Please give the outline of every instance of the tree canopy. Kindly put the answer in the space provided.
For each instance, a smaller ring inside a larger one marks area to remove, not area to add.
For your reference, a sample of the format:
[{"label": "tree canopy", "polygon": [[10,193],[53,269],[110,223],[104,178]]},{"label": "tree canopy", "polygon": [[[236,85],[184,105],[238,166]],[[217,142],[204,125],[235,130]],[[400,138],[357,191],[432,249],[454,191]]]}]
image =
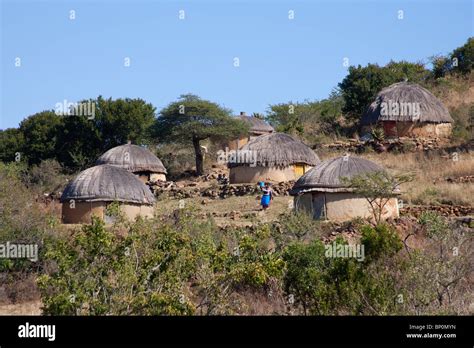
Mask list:
[{"label": "tree canopy", "polygon": [[163,109],[161,111],[156,123],[154,135],[161,142],[176,142],[193,145],[196,157],[196,171],[198,175],[203,174],[204,170],[203,163],[204,157],[201,148],[200,142],[207,139],[214,141],[228,139],[232,139],[248,133],[249,127],[242,121],[236,118],[231,117],[230,110],[208,100],[204,100],[193,94],[181,95],[177,101],[171,103]]},{"label": "tree canopy", "polygon": [[155,120],[155,108],[141,99],[105,99],[100,96],[96,99],[79,101],[93,105],[93,115],[60,115],[51,110],[37,113],[26,118],[22,121],[18,129],[10,129],[0,132],[0,161],[13,161],[17,152],[21,153],[21,159],[26,159],[30,165],[37,164],[46,159],[57,159],[63,166],[73,169],[81,169],[92,164],[100,154],[111,148],[125,143],[129,140],[137,144],[150,143],[150,129]]},{"label": "tree canopy", "polygon": [[436,55],[431,58],[431,62],[433,66],[433,76],[435,79],[443,77],[448,74],[453,73],[463,75],[467,75],[472,71],[474,64],[474,38],[470,37],[467,41],[463,46],[457,48],[447,55]]},{"label": "tree canopy", "polygon": [[268,109],[266,120],[274,126],[278,132],[292,133],[296,133],[305,137],[309,137],[322,134],[327,135],[338,131],[338,119],[342,113],[343,100],[339,92],[335,90],[331,94],[329,98],[318,101],[291,102],[270,105]]}]

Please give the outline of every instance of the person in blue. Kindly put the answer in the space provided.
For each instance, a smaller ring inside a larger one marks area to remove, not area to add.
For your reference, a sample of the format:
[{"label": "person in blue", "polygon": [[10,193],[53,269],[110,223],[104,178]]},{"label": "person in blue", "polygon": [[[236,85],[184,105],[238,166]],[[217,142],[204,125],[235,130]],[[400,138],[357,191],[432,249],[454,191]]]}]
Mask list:
[{"label": "person in blue", "polygon": [[272,199],[273,201],[273,192],[270,183],[262,184],[264,183],[259,183],[259,185],[261,189],[263,194],[261,200],[261,205],[263,210],[266,210],[269,206]]}]

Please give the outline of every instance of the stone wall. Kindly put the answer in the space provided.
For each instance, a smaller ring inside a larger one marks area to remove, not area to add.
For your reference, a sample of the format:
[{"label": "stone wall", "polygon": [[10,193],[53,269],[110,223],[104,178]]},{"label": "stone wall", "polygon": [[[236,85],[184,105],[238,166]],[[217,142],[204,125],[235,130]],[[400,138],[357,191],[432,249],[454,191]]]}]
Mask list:
[{"label": "stone wall", "polygon": [[[203,187],[196,183],[191,182],[187,183],[175,182],[157,182],[159,183],[150,184],[151,189],[157,197],[187,198],[200,197],[206,197],[214,199],[234,196],[255,195],[260,194],[260,188],[255,184],[249,184],[207,185]],[[291,181],[287,182],[283,182],[272,185],[275,195],[288,195],[288,191],[293,187],[295,181]]]},{"label": "stone wall", "polygon": [[467,216],[474,215],[474,207],[467,206],[447,205],[416,205],[414,206],[410,206],[400,209],[400,215],[409,215],[419,217],[423,211],[433,211],[438,213],[443,216],[449,217],[458,216]]}]

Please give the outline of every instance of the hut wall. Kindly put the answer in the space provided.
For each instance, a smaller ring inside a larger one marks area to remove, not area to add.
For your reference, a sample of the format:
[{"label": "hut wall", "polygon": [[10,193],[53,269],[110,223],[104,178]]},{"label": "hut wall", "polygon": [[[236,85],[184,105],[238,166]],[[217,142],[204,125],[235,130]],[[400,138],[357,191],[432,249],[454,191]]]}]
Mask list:
[{"label": "hut wall", "polygon": [[104,218],[105,202],[75,202],[75,207],[71,209],[69,201],[62,204],[62,217],[63,223],[69,224],[90,223],[93,215],[94,215],[102,219]]},{"label": "hut wall", "polygon": [[137,173],[134,173],[137,177],[141,181],[146,184],[147,182],[152,181],[150,182],[161,181],[166,181],[166,177],[165,174],[154,173],[150,172],[141,172]]},{"label": "hut wall", "polygon": [[451,135],[452,127],[451,123],[426,123],[413,127],[412,132],[413,136],[432,137],[448,137]]},{"label": "hut wall", "polygon": [[166,181],[166,177],[165,174],[153,173],[151,173],[150,176],[150,180],[151,182],[160,181]]},{"label": "hut wall", "polygon": [[400,137],[404,136],[435,137],[449,137],[451,133],[452,129],[452,125],[449,123],[426,123],[428,122],[420,123],[408,122],[382,121],[384,132],[386,136]]},{"label": "hut wall", "polygon": [[274,167],[267,167],[257,166],[253,167],[247,166],[238,166],[230,168],[230,183],[256,183],[260,181],[283,182],[293,180],[296,178],[293,166],[284,167],[280,168]]},{"label": "hut wall", "polygon": [[385,136],[391,137],[395,137],[398,136],[398,132],[397,123],[394,121],[384,121],[383,124],[382,124]]},{"label": "hut wall", "polygon": [[[372,218],[372,212],[368,203],[365,198],[351,193],[309,192],[295,198],[295,206],[298,211],[311,211],[314,219],[326,219],[334,221],[346,221],[357,217],[368,218]],[[398,202],[397,198],[391,198],[385,207],[382,215],[382,219],[395,218],[399,216]]]},{"label": "hut wall", "polygon": [[[340,221],[349,220],[356,217],[368,218],[372,218],[372,212],[369,204],[366,199],[361,196],[350,193],[325,193],[326,203],[326,215],[329,220]],[[387,204],[382,215],[382,219],[395,218],[399,216],[398,201],[396,198],[391,198]]]},{"label": "hut wall", "polygon": [[122,204],[121,207],[122,212],[123,212],[128,219],[133,220],[138,216],[140,215],[143,217],[149,217],[149,218],[153,217],[154,206],[141,205],[137,204],[128,203],[126,204]]},{"label": "hut wall", "polygon": [[[107,202],[75,202],[75,208],[70,209],[70,203],[62,203],[62,219],[64,224],[73,224],[90,223],[93,215],[102,219],[106,218],[105,214]],[[153,213],[154,209],[153,206],[142,205],[130,203],[124,203],[120,206],[122,211],[128,219],[133,220],[136,216],[140,215],[144,217],[153,217]]]}]

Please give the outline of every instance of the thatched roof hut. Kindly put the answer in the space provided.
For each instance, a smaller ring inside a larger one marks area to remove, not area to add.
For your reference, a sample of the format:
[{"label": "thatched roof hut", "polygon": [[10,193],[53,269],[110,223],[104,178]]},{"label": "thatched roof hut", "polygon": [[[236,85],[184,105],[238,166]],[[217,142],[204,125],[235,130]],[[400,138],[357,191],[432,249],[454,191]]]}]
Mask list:
[{"label": "thatched roof hut", "polygon": [[255,138],[245,145],[237,153],[236,157],[237,161],[228,164],[231,169],[230,178],[231,182],[238,183],[264,181],[286,181],[293,180],[302,175],[313,166],[320,162],[319,158],[313,150],[300,141],[287,134],[281,133],[273,133]]},{"label": "thatched roof hut", "polygon": [[[431,92],[417,84],[405,82],[400,82],[391,85],[381,90],[362,117],[361,122],[362,127],[379,123],[384,124],[384,128],[389,135],[405,136],[406,135],[427,135],[431,134],[440,136],[449,135],[451,127],[450,124],[454,122],[447,109],[439,99],[434,96]],[[398,129],[389,129],[396,127]]]},{"label": "thatched roof hut", "polygon": [[61,197],[61,202],[68,201],[72,199],[79,201],[114,201],[135,203],[142,204],[153,204],[155,199],[150,189],[139,180],[132,174],[120,168],[109,165],[99,165],[87,169],[83,171],[73,180],[66,187]]},{"label": "thatched roof hut", "polygon": [[89,222],[93,214],[103,218],[105,217],[107,204],[111,202],[118,202],[122,204],[122,209],[127,217],[133,218],[137,215],[151,216],[152,212],[152,206],[155,202],[155,198],[150,189],[133,174],[119,167],[108,165],[100,165],[86,169],[83,171],[73,180],[67,185],[60,199],[63,204],[63,221],[66,223],[78,223]]},{"label": "thatched roof hut", "polygon": [[161,160],[145,147],[132,144],[125,144],[113,148],[107,151],[97,159],[96,165],[108,164],[122,168],[139,175],[141,180],[145,182],[149,180],[166,180],[165,175],[167,172]]},{"label": "thatched roof hut", "polygon": [[[454,122],[450,115],[448,110],[439,99],[434,96],[431,92],[417,84],[405,82],[400,82],[391,85],[381,90],[377,95],[375,101],[371,104],[361,120],[361,124],[372,124],[381,121],[405,121],[420,122],[443,123],[450,123]],[[419,104],[420,108],[419,115],[413,114],[403,115],[401,111],[398,113],[382,113],[382,103],[393,104],[397,103],[399,105],[408,104]]]},{"label": "thatched roof hut", "polygon": [[259,118],[251,116],[248,116],[243,113],[241,113],[238,117],[243,121],[250,125],[250,133],[259,134],[263,134],[272,133],[274,132],[274,128],[263,120]]},{"label": "thatched roof hut", "polygon": [[342,178],[350,179],[359,175],[371,172],[385,171],[382,167],[371,161],[362,158],[346,155],[344,156],[323,161],[318,164],[299,179],[295,184],[290,192],[293,195],[305,192],[317,191],[322,192],[350,192],[350,189],[343,183]]},{"label": "thatched roof hut", "polygon": [[257,117],[251,116],[247,116],[245,112],[241,112],[239,116],[235,117],[249,125],[249,130],[248,135],[242,136],[237,139],[233,139],[227,142],[226,142],[225,146],[231,150],[235,150],[240,149],[246,144],[257,137],[264,135],[270,134],[274,132],[274,128],[263,120]]},{"label": "thatched roof hut", "polygon": [[[326,160],[318,164],[298,180],[290,191],[290,194],[294,196],[294,206],[297,211],[306,211],[316,219],[326,219],[340,221],[349,220],[356,217],[372,217],[372,210],[369,204],[365,198],[357,194],[345,184],[343,178],[350,179],[367,173],[384,171],[384,168],[373,162],[362,158],[345,155],[344,156]],[[383,218],[398,217],[398,200],[392,197],[388,202],[382,215]]]},{"label": "thatched roof hut", "polygon": [[[247,151],[255,153],[256,157],[256,163],[258,166],[271,167],[285,167],[297,163],[307,164],[308,165],[313,166],[321,161],[314,151],[302,142],[285,133],[274,133],[267,135],[261,136],[254,139],[244,146],[241,151]],[[251,165],[250,160],[245,163],[229,164],[230,166],[239,165]]]}]

